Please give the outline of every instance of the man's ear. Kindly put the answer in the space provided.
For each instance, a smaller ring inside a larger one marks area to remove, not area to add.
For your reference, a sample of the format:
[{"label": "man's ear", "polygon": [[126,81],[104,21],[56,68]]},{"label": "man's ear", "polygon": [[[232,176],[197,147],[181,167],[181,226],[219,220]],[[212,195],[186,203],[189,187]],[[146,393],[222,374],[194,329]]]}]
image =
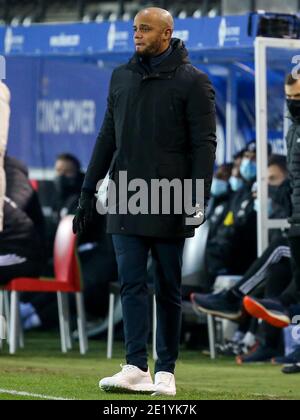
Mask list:
[{"label": "man's ear", "polygon": [[173,32],[171,28],[167,28],[166,30],[165,28],[164,35],[166,40],[168,40],[172,38],[172,34]]}]

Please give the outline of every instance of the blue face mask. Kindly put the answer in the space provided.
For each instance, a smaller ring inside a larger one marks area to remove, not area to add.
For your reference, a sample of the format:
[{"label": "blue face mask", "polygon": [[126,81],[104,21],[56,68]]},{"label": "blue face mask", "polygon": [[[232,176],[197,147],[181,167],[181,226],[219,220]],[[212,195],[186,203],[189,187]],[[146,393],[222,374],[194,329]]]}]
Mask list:
[{"label": "blue face mask", "polygon": [[215,178],[214,178],[212,183],[211,192],[212,196],[215,197],[219,197],[227,194],[228,190],[228,182]]},{"label": "blue face mask", "polygon": [[[273,209],[272,200],[270,197],[268,200],[268,215],[270,218],[273,212]],[[259,200],[257,199],[255,199],[254,204],[254,209],[257,213],[258,212],[259,202]]]},{"label": "blue face mask", "polygon": [[256,163],[247,158],[244,158],[242,161],[240,168],[240,172],[242,177],[247,181],[252,181],[256,179],[257,172],[257,168]]},{"label": "blue face mask", "polygon": [[229,180],[229,183],[232,191],[235,192],[239,191],[244,185],[243,179],[235,176],[231,176]]}]

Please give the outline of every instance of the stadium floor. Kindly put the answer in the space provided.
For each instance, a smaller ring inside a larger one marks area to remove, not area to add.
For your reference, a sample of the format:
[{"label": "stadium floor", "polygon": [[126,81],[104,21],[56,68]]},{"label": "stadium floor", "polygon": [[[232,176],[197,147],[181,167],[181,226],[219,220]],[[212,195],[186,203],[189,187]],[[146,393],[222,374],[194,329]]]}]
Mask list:
[{"label": "stadium floor", "polygon": [[[116,343],[114,358],[108,361],[105,357],[105,342],[90,342],[90,352],[85,356],[80,356],[76,349],[66,355],[62,355],[59,351],[59,343],[57,335],[31,333],[26,335],[25,349],[20,351],[16,356],[8,355],[6,345],[0,353],[0,400],[41,399],[54,398],[88,400],[160,400],[156,397],[135,395],[105,394],[98,389],[98,379],[116,373],[122,360],[122,347],[121,343]],[[213,362],[199,352],[182,350],[177,368],[177,393],[176,400],[202,400],[211,399],[215,400],[266,399],[300,399],[300,375],[285,376],[280,372],[280,368],[265,364],[248,366],[236,366],[232,360],[221,358]]]}]

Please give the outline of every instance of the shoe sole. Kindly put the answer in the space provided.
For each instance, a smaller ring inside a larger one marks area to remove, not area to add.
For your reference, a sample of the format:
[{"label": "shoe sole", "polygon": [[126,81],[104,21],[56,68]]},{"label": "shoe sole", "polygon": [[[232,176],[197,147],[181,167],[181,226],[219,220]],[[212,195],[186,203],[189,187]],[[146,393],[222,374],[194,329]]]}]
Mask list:
[{"label": "shoe sole", "polygon": [[157,391],[153,393],[152,392],[151,396],[176,396],[176,392],[174,393],[170,393],[159,391]]},{"label": "shoe sole", "polygon": [[212,310],[210,310],[201,306],[195,301],[193,296],[191,296],[191,298],[194,310],[196,313],[196,315],[198,311],[202,312],[206,314],[218,317],[232,321],[236,321],[240,319],[242,315],[242,312],[240,312],[232,314],[224,314],[224,313]]},{"label": "shoe sole", "polygon": [[246,296],[243,301],[244,306],[248,313],[254,317],[263,320],[269,324],[275,327],[280,328],[285,328],[289,326],[291,322],[287,316],[281,315],[277,315],[267,310],[264,306],[257,302],[253,300],[248,296]]},{"label": "shoe sole", "polygon": [[283,369],[282,368],[282,373],[287,374],[299,374],[300,372],[300,364],[298,363],[299,364],[294,364],[290,365],[290,364],[285,365]]},{"label": "shoe sole", "polygon": [[99,384],[100,391],[101,390],[105,392],[109,392],[126,393],[131,394],[129,393],[149,394],[153,393],[154,389],[155,389],[154,386],[150,389],[144,389],[146,388],[141,389],[141,388],[137,386],[135,387],[133,386],[129,388],[120,386],[107,385],[103,385]]}]

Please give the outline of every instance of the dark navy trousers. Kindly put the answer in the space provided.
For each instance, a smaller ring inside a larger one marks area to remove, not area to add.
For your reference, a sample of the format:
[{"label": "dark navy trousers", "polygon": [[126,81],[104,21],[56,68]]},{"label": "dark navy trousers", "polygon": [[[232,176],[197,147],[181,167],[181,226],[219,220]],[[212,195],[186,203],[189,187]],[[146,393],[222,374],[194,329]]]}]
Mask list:
[{"label": "dark navy trousers", "polygon": [[153,262],[154,284],[157,306],[157,351],[158,359],[155,366],[155,372],[164,371],[173,373],[178,355],[179,347],[181,323],[181,280],[182,258],[185,239],[166,239],[126,235],[112,235],[117,260],[119,279],[121,283],[121,294],[126,352],[126,362],[147,370],[147,345],[149,334],[149,299],[147,281],[147,263],[149,250],[151,250]]}]

